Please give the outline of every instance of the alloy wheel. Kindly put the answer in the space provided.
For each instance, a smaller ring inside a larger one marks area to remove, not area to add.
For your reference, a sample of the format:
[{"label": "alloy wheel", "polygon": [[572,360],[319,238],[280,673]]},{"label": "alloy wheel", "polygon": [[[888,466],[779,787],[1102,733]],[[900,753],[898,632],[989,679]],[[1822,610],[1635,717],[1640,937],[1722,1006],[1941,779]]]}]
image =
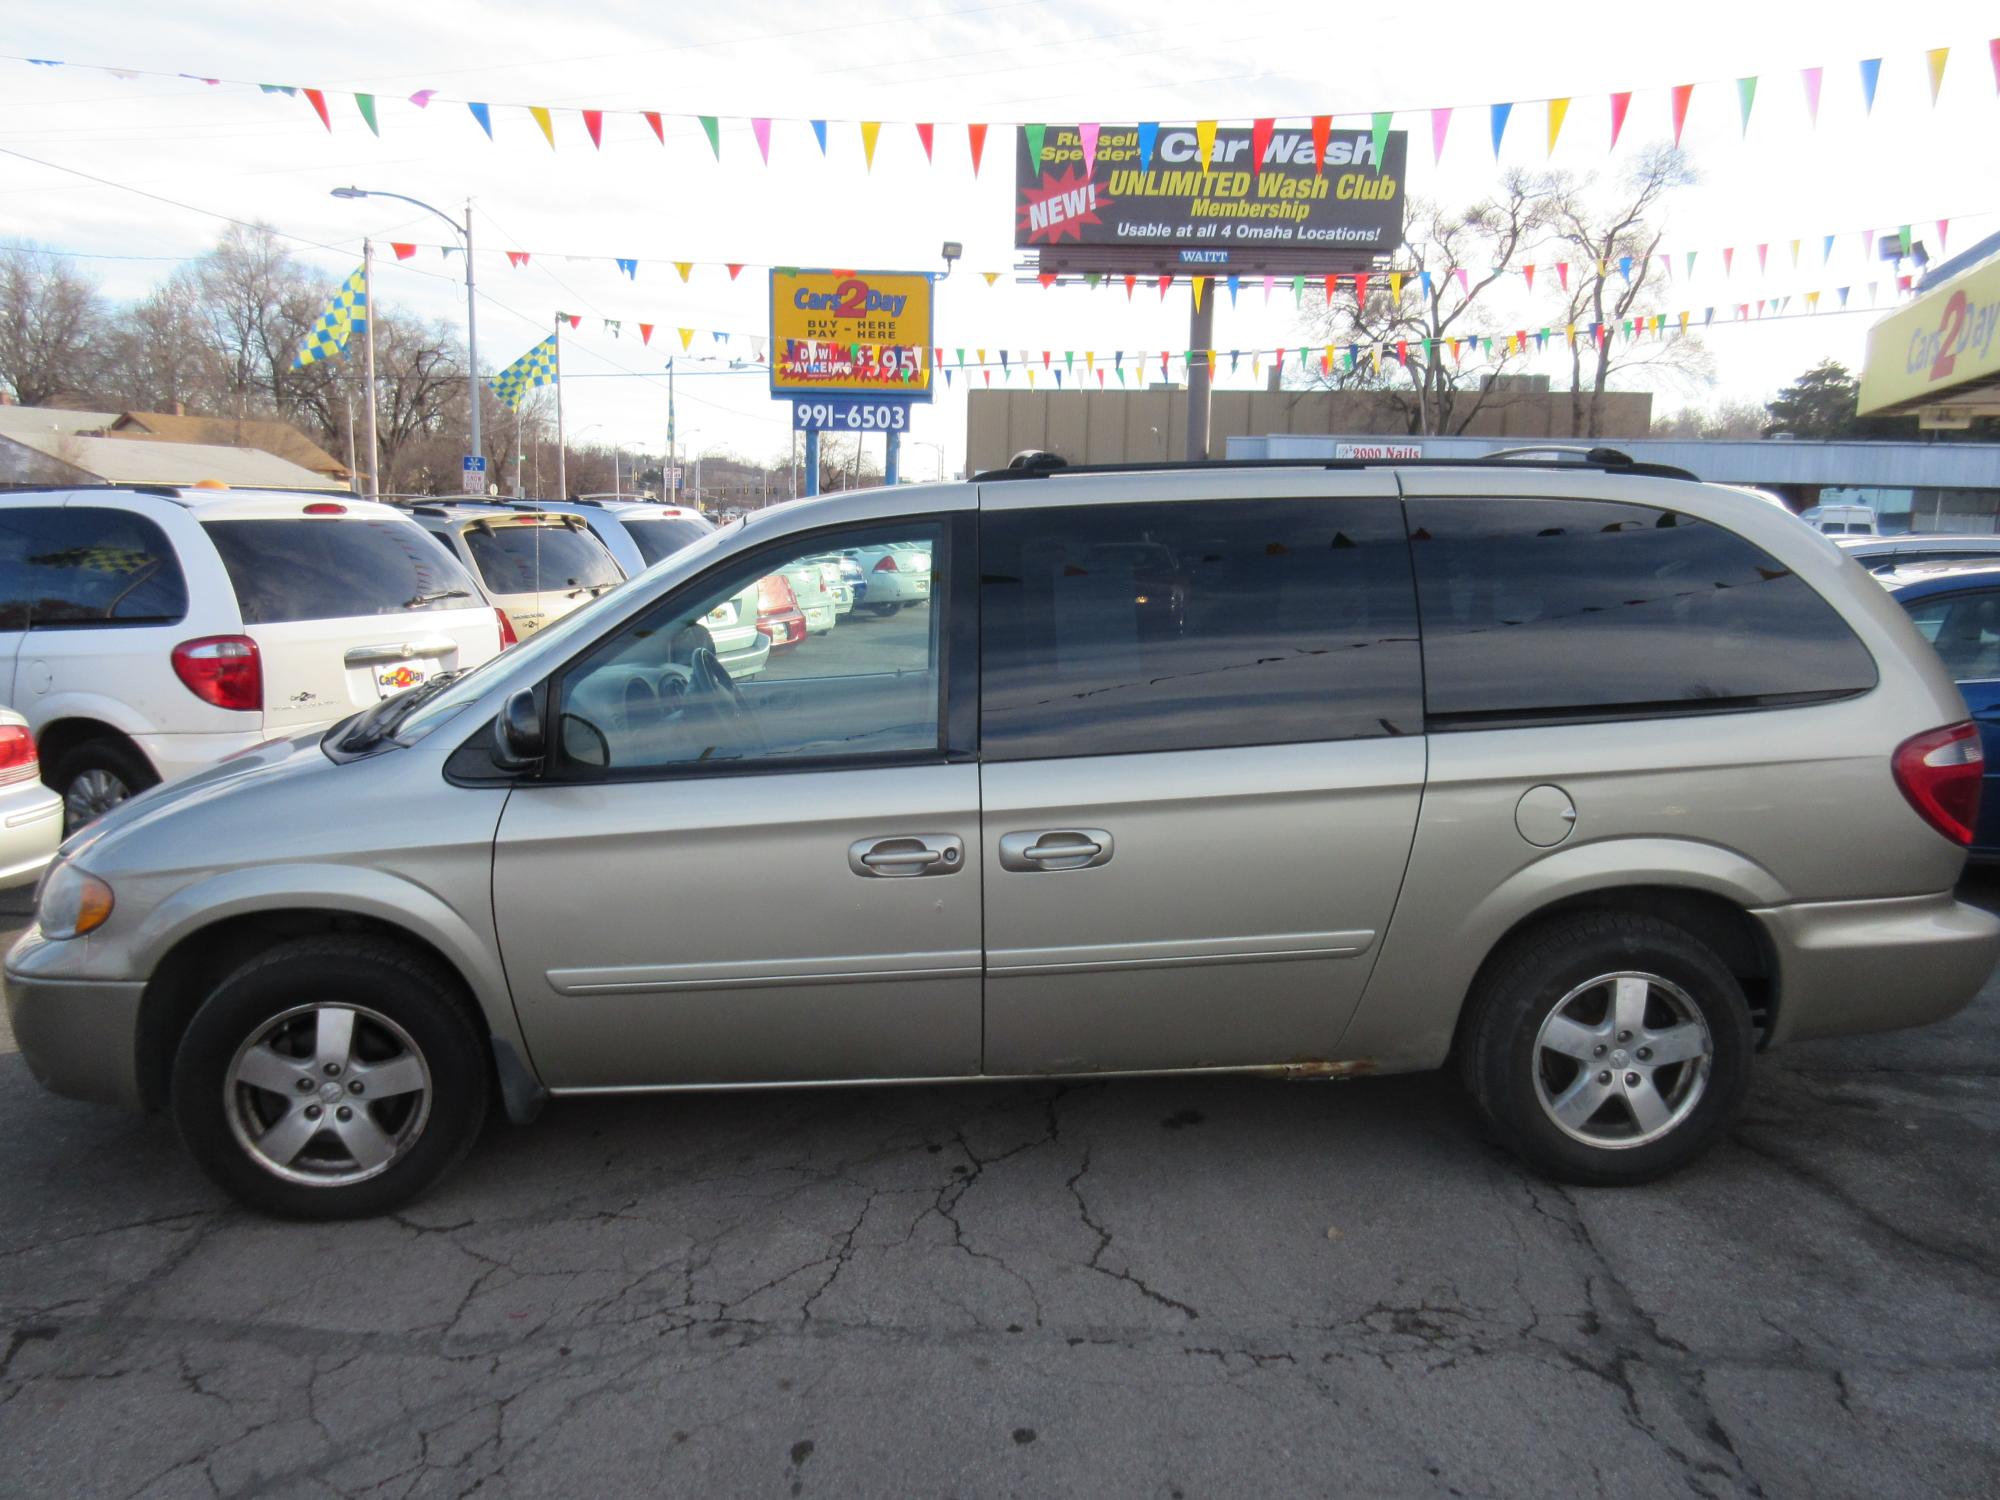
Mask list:
[{"label": "alloy wheel", "polygon": [[1706,1088],[1714,1055],[1713,1039],[1701,1011],[1684,989],[1661,975],[1630,971],[1601,975],[1571,989],[1549,1010],[1536,1035],[1533,1062],[1536,1095],[1547,1116],[1566,1136],[1603,1150],[1633,1148],[1658,1140],[1680,1125],[1697,1106]]},{"label": "alloy wheel", "polygon": [[94,767],[83,771],[72,778],[64,793],[66,829],[71,831],[80,828],[113,809],[132,795],[130,787],[116,772],[102,767]]}]

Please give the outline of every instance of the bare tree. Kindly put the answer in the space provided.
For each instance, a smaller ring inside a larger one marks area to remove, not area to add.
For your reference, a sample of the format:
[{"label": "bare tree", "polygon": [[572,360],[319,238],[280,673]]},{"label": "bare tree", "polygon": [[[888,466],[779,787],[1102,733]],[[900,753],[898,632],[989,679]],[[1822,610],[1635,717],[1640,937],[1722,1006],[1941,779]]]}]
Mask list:
[{"label": "bare tree", "polygon": [[1673,190],[1696,183],[1698,176],[1679,148],[1660,143],[1647,148],[1608,191],[1593,178],[1555,174],[1545,179],[1556,240],[1566,257],[1567,282],[1561,318],[1576,333],[1569,343],[1572,436],[1601,436],[1601,398],[1616,374],[1642,367],[1660,368],[1682,378],[1705,378],[1709,373],[1706,352],[1697,338],[1683,334],[1647,339],[1625,336],[1625,324],[1656,312],[1664,279],[1658,257],[1665,221],[1659,210]]},{"label": "bare tree", "polygon": [[[1306,331],[1316,344],[1335,346],[1334,370],[1317,369],[1312,382],[1335,389],[1378,391],[1411,434],[1455,434],[1464,430],[1502,387],[1493,379],[1523,357],[1525,349],[1508,347],[1498,305],[1507,286],[1548,226],[1552,205],[1547,183],[1512,170],[1497,195],[1460,210],[1413,199],[1409,215],[1409,239],[1387,270],[1371,273],[1365,299],[1321,301]],[[1348,345],[1371,350],[1368,360],[1356,357],[1350,369],[1339,356]],[[1371,353],[1376,345],[1384,346],[1385,360],[1378,374]],[[1391,274],[1403,283],[1400,299],[1391,292]]]},{"label": "bare tree", "polygon": [[66,400],[78,403],[100,398],[105,369],[107,318],[95,286],[63,260],[29,244],[15,244],[0,252],[0,381],[21,405],[43,405]]},{"label": "bare tree", "polygon": [[1686,406],[1669,417],[1657,418],[1652,422],[1650,435],[1656,437],[1717,439],[1759,439],[1771,421],[1764,407],[1757,403],[1738,399],[1723,401],[1711,407]]},{"label": "bare tree", "polygon": [[223,407],[224,383],[215,353],[207,341],[200,286],[195,278],[182,267],[144,299],[126,309],[117,320],[109,339],[110,363],[115,372],[121,406],[138,410],[172,411],[177,404],[197,413]]}]

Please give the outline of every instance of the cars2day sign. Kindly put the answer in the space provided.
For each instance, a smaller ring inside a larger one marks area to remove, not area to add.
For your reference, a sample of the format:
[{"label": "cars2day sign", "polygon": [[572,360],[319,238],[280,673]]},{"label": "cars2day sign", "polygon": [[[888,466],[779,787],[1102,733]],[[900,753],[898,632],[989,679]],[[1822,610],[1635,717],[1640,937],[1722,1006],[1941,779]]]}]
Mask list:
[{"label": "cars2day sign", "polygon": [[771,388],[773,395],[852,393],[928,400],[931,386],[932,280],[928,274],[774,268],[771,273]]},{"label": "cars2day sign", "polygon": [[1031,131],[1017,131],[1015,245],[1040,252],[1043,269],[1187,270],[1206,265],[1228,272],[1341,268],[1390,252],[1402,243],[1407,133],[1386,132],[1379,161],[1370,131],[1330,131],[1322,157],[1311,129],[1272,129],[1256,162],[1258,132],[1249,128],[1216,129],[1204,168],[1199,130],[1181,126],[1145,127],[1153,136],[1149,155],[1139,127],[1105,127],[1098,133],[1093,160],[1086,171],[1081,130],[1073,125],[1045,126],[1035,160]]}]

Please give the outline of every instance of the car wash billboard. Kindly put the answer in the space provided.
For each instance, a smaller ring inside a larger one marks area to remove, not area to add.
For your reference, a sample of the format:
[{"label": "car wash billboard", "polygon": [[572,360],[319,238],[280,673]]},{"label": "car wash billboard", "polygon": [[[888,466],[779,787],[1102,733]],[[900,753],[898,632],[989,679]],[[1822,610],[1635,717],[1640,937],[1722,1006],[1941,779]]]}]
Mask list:
[{"label": "car wash billboard", "polygon": [[1088,161],[1081,126],[1050,125],[1017,131],[1016,247],[1037,253],[1043,271],[1156,272],[1234,274],[1317,272],[1365,267],[1403,243],[1407,132],[1326,130],[1322,143],[1311,128],[1282,129],[1157,126],[1100,127]]}]

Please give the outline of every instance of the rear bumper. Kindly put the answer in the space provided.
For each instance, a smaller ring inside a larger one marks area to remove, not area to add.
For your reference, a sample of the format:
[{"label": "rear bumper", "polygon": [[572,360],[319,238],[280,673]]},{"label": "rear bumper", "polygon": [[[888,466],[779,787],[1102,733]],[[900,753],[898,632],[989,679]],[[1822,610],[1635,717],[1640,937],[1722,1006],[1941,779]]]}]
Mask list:
[{"label": "rear bumper", "polygon": [[1949,892],[1922,897],[1792,905],[1752,911],[1769,938],[1776,957],[1776,1004],[1772,1043],[1917,1026],[1944,1019],[1962,1009],[1986,983],[2000,957],[2000,917],[1958,901]]},{"label": "rear bumper", "polygon": [[37,782],[26,782],[0,796],[0,890],[34,882],[53,857],[63,835],[63,801],[57,793]]},{"label": "rear bumper", "polygon": [[5,995],[9,1021],[18,1047],[33,1077],[51,1092],[71,1098],[114,1104],[137,1111],[144,1107],[137,1075],[137,1025],[144,982],[59,978],[42,971],[70,962],[87,940],[58,945],[42,937],[32,926],[6,955]]}]

